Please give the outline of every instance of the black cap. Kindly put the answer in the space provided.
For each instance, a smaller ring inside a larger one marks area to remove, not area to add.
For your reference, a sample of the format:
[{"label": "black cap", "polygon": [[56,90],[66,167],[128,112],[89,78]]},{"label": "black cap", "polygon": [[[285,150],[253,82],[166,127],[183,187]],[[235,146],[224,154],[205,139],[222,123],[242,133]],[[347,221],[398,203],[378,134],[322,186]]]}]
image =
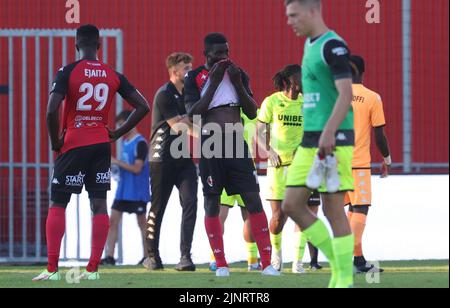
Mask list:
[{"label": "black cap", "polygon": [[353,72],[354,71],[356,70],[356,73],[359,75],[365,73],[365,63],[364,59],[360,56],[356,55],[351,55],[350,58],[350,63],[352,67]]}]

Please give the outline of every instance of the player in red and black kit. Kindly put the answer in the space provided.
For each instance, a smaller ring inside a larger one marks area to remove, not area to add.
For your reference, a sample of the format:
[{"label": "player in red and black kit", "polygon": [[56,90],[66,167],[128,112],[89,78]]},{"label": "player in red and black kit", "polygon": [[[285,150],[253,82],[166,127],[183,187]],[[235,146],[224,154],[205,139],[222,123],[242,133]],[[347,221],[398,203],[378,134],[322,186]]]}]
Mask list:
[{"label": "player in red and black kit", "polygon": [[[237,127],[242,124],[241,115],[241,109],[249,119],[255,119],[257,114],[257,107],[249,86],[249,79],[245,72],[229,59],[229,49],[228,42],[225,36],[219,33],[211,33],[205,39],[205,50],[206,64],[196,70],[189,72],[185,80],[185,100],[188,113],[196,125],[196,118],[201,117],[202,125],[202,134],[201,138],[202,146],[200,165],[200,170],[205,198],[205,227],[217,264],[216,276],[223,277],[229,276],[229,269],[225,257],[221,222],[219,218],[220,206],[220,197],[224,189],[231,195],[240,195],[247,207],[253,235],[258,245],[264,275],[280,275],[271,265],[271,246],[267,218],[264,212],[259,192],[259,187],[257,175],[251,154],[243,138],[243,124],[240,132],[230,127]],[[222,141],[220,145],[216,143]],[[207,153],[209,149],[212,153]]]},{"label": "player in red and black kit", "polygon": [[[150,110],[146,99],[130,84],[126,78],[98,60],[97,53],[100,47],[99,29],[92,25],[85,25],[76,30],[76,47],[81,56],[81,60],[64,67],[58,71],[49,99],[47,113],[47,124],[53,150],[59,154],[55,164],[51,187],[51,202],[46,224],[46,231],[48,251],[48,268],[32,281],[60,280],[61,276],[58,271],[58,264],[61,241],[65,232],[65,211],[72,194],[80,194],[84,185],[89,195],[93,215],[92,228],[92,245],[91,256],[85,272],[78,279],[96,280],[100,278],[98,268],[108,234],[109,224],[106,199],[107,193],[110,188],[111,143],[117,140],[137,125]],[[117,92],[136,109],[123,126],[113,132],[108,129],[108,113]],[[62,130],[59,121],[59,110],[64,100]]]}]

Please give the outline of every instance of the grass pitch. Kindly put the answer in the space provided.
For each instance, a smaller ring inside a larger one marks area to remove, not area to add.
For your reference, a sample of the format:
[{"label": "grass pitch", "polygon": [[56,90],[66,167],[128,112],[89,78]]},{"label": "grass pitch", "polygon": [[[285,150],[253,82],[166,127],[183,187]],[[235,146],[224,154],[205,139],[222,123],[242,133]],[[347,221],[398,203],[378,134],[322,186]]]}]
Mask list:
[{"label": "grass pitch", "polygon": [[[141,267],[103,267],[100,271],[102,280],[93,282],[82,281],[78,283],[67,283],[66,274],[70,281],[72,270],[68,268],[61,268],[63,280],[59,282],[46,282],[34,283],[30,280],[41,272],[42,267],[0,267],[0,288],[248,288],[252,289],[277,288],[326,288],[330,277],[329,269],[325,269],[319,272],[310,272],[300,275],[290,274],[290,264],[286,264],[282,277],[262,277],[260,273],[248,273],[244,262],[231,265],[231,278],[216,278],[213,273],[209,272],[207,265],[199,266],[196,273],[179,273],[173,270],[173,266],[166,266],[166,270],[159,272],[150,272]],[[384,262],[380,265],[387,271],[378,277],[367,277],[363,275],[356,275],[355,282],[355,288],[449,288],[449,260],[441,261],[406,261]]]}]

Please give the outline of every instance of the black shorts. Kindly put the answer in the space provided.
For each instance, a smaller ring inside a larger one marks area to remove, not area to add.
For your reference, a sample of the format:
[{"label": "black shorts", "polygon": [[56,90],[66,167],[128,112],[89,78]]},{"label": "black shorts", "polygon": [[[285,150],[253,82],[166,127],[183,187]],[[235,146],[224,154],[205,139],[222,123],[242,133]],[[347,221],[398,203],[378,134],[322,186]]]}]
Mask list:
[{"label": "black shorts", "polygon": [[111,166],[111,145],[108,143],[102,143],[74,149],[67,152],[59,156],[55,162],[51,187],[51,200],[56,203],[68,203],[71,194],[81,194],[84,185],[91,198],[102,199],[106,199],[106,192],[110,190],[111,176],[110,168]]},{"label": "black shorts", "polygon": [[321,200],[320,193],[318,191],[314,191],[308,201],[308,206],[312,206],[310,207],[316,206],[320,206],[321,204]]},{"label": "black shorts", "polygon": [[145,215],[147,211],[147,203],[139,201],[133,201],[115,200],[113,204],[112,209],[118,211],[122,213],[127,212],[125,213],[140,215]]},{"label": "black shorts", "polygon": [[[209,158],[205,157],[204,148],[202,148],[202,157],[200,161],[200,174],[203,185],[203,191],[205,196],[210,195],[221,195],[225,188],[228,195],[237,195],[254,192],[260,193],[260,189],[257,172],[247,144],[245,141],[241,144],[243,147],[243,151],[238,151],[235,145],[231,154],[227,153],[228,149],[223,148],[222,156]],[[202,146],[209,137],[202,136]],[[224,139],[222,144],[227,145]],[[227,138],[224,134],[222,137]],[[235,140],[234,145],[238,142]],[[239,155],[243,153],[245,155]]]}]

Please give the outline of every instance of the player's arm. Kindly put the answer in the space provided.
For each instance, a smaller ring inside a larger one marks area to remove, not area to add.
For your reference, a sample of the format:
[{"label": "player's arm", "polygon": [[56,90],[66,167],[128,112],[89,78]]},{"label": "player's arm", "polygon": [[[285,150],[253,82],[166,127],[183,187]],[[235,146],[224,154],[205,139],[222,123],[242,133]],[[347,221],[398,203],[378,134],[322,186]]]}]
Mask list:
[{"label": "player's arm", "polygon": [[62,103],[64,99],[64,96],[58,93],[51,93],[48,104],[46,118],[49,135],[51,141],[52,149],[53,151],[58,152],[60,151],[64,143],[64,135],[60,137],[59,134],[60,127],[59,118],[59,110]]},{"label": "player's arm", "polygon": [[271,124],[273,121],[273,109],[272,102],[270,98],[266,98],[261,105],[261,108],[258,116],[257,129],[257,136],[258,144],[265,149],[264,150],[268,154],[268,158],[271,165],[277,168],[281,166],[282,162],[280,156],[274,151],[270,145],[271,141]]},{"label": "player's arm", "polygon": [[371,124],[374,129],[375,133],[375,139],[377,147],[384,159],[382,163],[381,172],[381,178],[385,178],[389,176],[390,170],[392,163],[389,144],[386,135],[385,131],[386,121],[384,113],[383,103],[380,95],[376,94],[373,101],[370,106],[370,120]]},{"label": "player's arm", "polygon": [[121,127],[114,131],[109,131],[109,135],[112,142],[116,141],[132,129],[137,126],[140,121],[150,112],[150,108],[147,101],[140,92],[133,87],[123,75],[118,74],[121,82],[120,87],[118,93],[135,109],[128,119]]},{"label": "player's arm", "polygon": [[54,81],[52,87],[47,107],[46,119],[48,131],[53,151],[58,152],[60,151],[64,143],[64,131],[62,136],[59,135],[60,131],[59,115],[59,111],[62,104],[67,93],[68,89],[68,85],[70,73],[74,66],[68,66],[60,69],[57,73]]},{"label": "player's arm", "polygon": [[343,42],[336,40],[332,40],[324,46],[324,57],[335,79],[335,85],[338,92],[338,97],[332,113],[325,127],[319,142],[320,154],[323,156],[331,155],[335,149],[336,139],[336,132],[346,117],[350,109],[353,97],[352,82],[352,78],[349,60],[350,53],[347,47]]},{"label": "player's arm", "polygon": [[202,98],[199,92],[198,88],[195,82],[194,77],[189,74],[186,79],[185,86],[185,97],[186,107],[189,117],[192,118],[196,115],[204,116],[208,112],[210,103],[213,99],[215,94],[218,87],[222,81],[228,64],[225,62],[219,62],[214,65],[211,70],[209,74],[209,78],[210,84],[204,96]]},{"label": "player's arm", "polygon": [[199,134],[200,128],[192,122],[188,116],[186,115],[181,115],[183,116],[178,115],[178,116],[168,120],[167,121],[172,130],[178,134],[187,133],[191,136],[195,138],[199,138]]},{"label": "player's arm", "polygon": [[258,144],[264,148],[264,149],[268,154],[268,158],[272,165],[272,166],[277,168],[281,167],[282,163],[281,159],[277,152],[270,146],[271,133],[270,124],[265,123],[260,121],[258,121],[257,126],[257,136]]},{"label": "player's arm", "polygon": [[121,168],[126,170],[132,173],[137,175],[137,174],[141,173],[142,170],[144,166],[148,153],[148,149],[147,144],[143,141],[138,144],[137,149],[137,155],[135,161],[133,165],[127,163],[116,159],[117,158],[112,158],[111,161],[112,164],[115,164]]},{"label": "player's arm", "polygon": [[375,128],[375,138],[377,147],[379,151],[382,155],[384,159],[382,163],[381,173],[381,177],[384,178],[388,177],[392,163],[392,162],[388,140],[386,136],[384,126],[380,126]]},{"label": "player's arm", "polygon": [[230,79],[234,86],[236,90],[237,94],[239,98],[239,102],[242,104],[242,110],[247,117],[251,120],[254,120],[257,116],[257,112],[258,108],[256,103],[252,96],[253,96],[249,86],[249,79],[246,74],[242,72],[240,68],[233,63],[229,65],[228,71]]},{"label": "player's arm", "polygon": [[158,108],[164,118],[175,134],[180,134],[187,133],[193,136],[199,134],[195,134],[198,130],[193,130],[193,125],[187,115],[180,115],[176,107],[177,103],[172,96],[164,91],[160,91],[156,96],[154,102],[154,106],[158,106]]}]

